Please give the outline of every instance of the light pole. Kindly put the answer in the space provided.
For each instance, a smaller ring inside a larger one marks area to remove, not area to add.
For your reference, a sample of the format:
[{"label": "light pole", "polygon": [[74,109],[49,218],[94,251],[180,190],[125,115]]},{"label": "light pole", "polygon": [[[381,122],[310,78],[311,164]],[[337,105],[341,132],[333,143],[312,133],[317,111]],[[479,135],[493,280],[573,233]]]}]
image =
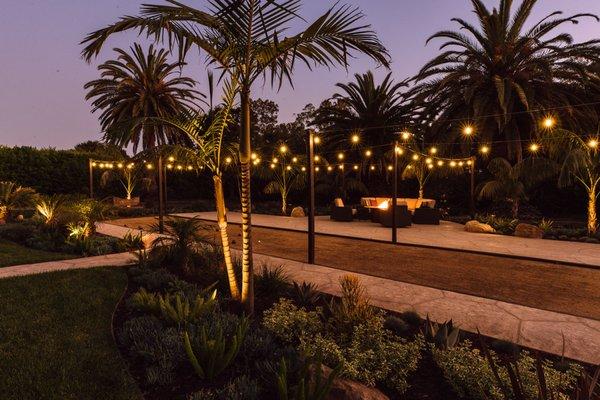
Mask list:
[{"label": "light pole", "polygon": [[315,264],[315,192],[314,188],[315,184],[315,179],[314,152],[315,136],[313,130],[307,130],[308,148],[308,182],[309,186],[308,195],[308,264]]}]

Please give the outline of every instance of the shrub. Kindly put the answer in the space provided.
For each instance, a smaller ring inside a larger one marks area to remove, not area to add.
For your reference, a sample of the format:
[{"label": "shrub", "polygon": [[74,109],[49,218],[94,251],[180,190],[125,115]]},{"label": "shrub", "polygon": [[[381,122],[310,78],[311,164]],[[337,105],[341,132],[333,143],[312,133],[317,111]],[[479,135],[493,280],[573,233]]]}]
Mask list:
[{"label": "shrub", "polygon": [[0,238],[23,244],[30,238],[31,238],[36,231],[36,226],[31,223],[22,222],[20,223],[8,223],[0,226]]},{"label": "shrub", "polygon": [[179,280],[175,275],[165,269],[150,269],[135,267],[129,269],[133,282],[145,288],[150,291],[157,291],[166,292],[173,283]]},{"label": "shrub", "polygon": [[402,319],[396,316],[388,315],[385,319],[384,327],[389,330],[395,334],[399,336],[404,336],[410,333],[410,326]]},{"label": "shrub", "polygon": [[222,327],[218,325],[217,329],[211,332],[204,326],[200,326],[199,329],[192,329],[184,331],[184,346],[188,359],[197,375],[202,379],[213,379],[224,371],[235,359],[244,340],[245,335],[249,325],[249,319],[243,317],[239,322],[234,333],[230,335],[225,335]]},{"label": "shrub", "polygon": [[229,382],[225,387],[219,390],[209,389],[204,389],[191,395],[189,400],[259,400],[260,389],[257,382],[245,375],[242,375]]},{"label": "shrub", "polygon": [[263,320],[263,325],[280,340],[284,343],[289,344],[297,344],[302,336],[312,337],[316,334],[322,331],[324,327],[318,311],[308,311],[303,308],[298,308],[288,299],[281,298],[278,303],[264,313]]},{"label": "shrub", "polygon": [[405,311],[400,314],[400,318],[413,328],[415,329],[419,328],[422,322],[422,320],[418,313],[415,311]]},{"label": "shrub", "polygon": [[262,327],[254,327],[247,334],[241,348],[239,357],[246,367],[253,367],[256,360],[260,360],[262,362],[279,359],[283,350],[277,342],[274,336],[269,331]]},{"label": "shrub", "polygon": [[259,272],[255,277],[255,287],[258,294],[264,296],[268,296],[274,298],[278,298],[286,292],[290,284],[290,280],[283,267],[284,266],[279,266],[272,268],[263,264]]},{"label": "shrub", "polygon": [[302,400],[308,399],[315,400],[325,400],[328,396],[331,390],[333,382],[339,375],[342,368],[341,364],[337,365],[329,374],[325,379],[322,366],[320,361],[306,358],[302,360],[301,364],[295,371],[290,369],[290,363],[283,357],[279,365],[276,378],[279,399]]},{"label": "shrub", "polygon": [[321,299],[321,294],[318,289],[316,285],[312,283],[303,282],[300,284],[293,282],[293,286],[290,292],[290,295],[296,305],[300,307],[304,307],[308,309],[313,308],[317,306]]},{"label": "shrub", "polygon": [[[505,400],[502,387],[508,390],[509,399],[516,398],[509,379],[508,367],[518,370],[520,384],[525,400],[537,400],[539,391],[540,383],[536,369],[536,360],[524,351],[512,362],[501,362],[499,357],[493,351],[489,351],[488,360],[478,349],[474,349],[469,341],[464,341],[457,346],[446,350],[432,349],[434,359],[443,372],[446,379],[459,396],[472,399],[494,399]],[[541,366],[544,372],[546,387],[550,393],[559,393],[555,397],[561,399],[568,399],[567,393],[572,388],[581,372],[580,366],[572,365],[564,372],[558,371],[552,367],[550,361],[542,361]],[[493,369],[497,371],[501,384],[495,379]]]},{"label": "shrub", "polygon": [[119,342],[129,349],[130,354],[140,361],[144,367],[147,382],[151,385],[167,385],[173,382],[176,369],[185,361],[185,355],[180,335],[175,329],[169,328],[165,329],[162,323],[154,316],[145,316],[132,319],[125,323],[119,337]]},{"label": "shrub", "polygon": [[143,241],[142,233],[133,234],[130,230],[123,238],[123,242],[125,250],[129,251],[140,250],[144,249],[145,245]]},{"label": "shrub", "polygon": [[351,332],[353,327],[364,322],[372,319],[376,316],[377,312],[370,304],[370,300],[365,289],[361,284],[359,278],[353,275],[346,275],[340,278],[341,294],[341,299],[332,299],[329,308],[331,315],[331,324],[336,330],[347,333]]}]

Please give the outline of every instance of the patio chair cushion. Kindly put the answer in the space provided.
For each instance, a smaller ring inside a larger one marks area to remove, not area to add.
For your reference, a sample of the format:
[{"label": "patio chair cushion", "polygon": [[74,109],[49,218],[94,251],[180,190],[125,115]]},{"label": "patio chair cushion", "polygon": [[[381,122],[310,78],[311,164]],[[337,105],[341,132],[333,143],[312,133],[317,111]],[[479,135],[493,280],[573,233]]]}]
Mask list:
[{"label": "patio chair cushion", "polygon": [[344,203],[342,199],[340,198],[335,198],[334,201],[334,205],[337,207],[344,207]]}]

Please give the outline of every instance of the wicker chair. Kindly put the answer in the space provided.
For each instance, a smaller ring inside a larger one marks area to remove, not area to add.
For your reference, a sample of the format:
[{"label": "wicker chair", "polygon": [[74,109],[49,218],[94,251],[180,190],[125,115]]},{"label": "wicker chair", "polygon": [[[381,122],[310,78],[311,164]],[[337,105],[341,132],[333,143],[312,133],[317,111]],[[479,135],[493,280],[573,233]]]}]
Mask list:
[{"label": "wicker chair", "polygon": [[416,209],[415,209],[414,213],[412,217],[412,222],[415,224],[440,225],[441,212],[437,209],[426,207],[421,207]]},{"label": "wicker chair", "polygon": [[[411,225],[411,214],[408,210],[407,205],[396,205],[396,227],[407,227]],[[393,209],[389,208],[385,210],[380,210],[379,215],[379,221],[383,226],[388,227],[393,227],[392,210]]]},{"label": "wicker chair", "polygon": [[353,212],[352,208],[344,205],[342,200],[338,198],[339,199],[335,199],[334,203],[331,208],[331,212],[330,219],[335,221],[344,222],[349,222],[353,221]]}]

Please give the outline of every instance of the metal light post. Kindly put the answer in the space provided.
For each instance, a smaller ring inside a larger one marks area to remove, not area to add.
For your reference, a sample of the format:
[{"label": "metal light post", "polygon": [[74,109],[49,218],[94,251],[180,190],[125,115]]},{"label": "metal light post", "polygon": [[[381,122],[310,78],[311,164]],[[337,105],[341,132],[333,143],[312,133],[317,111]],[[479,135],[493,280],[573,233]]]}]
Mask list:
[{"label": "metal light post", "polygon": [[159,155],[158,162],[158,176],[159,208],[159,213],[158,217],[159,221],[159,233],[164,233],[164,192],[163,187],[164,179],[163,162],[162,155]]},{"label": "metal light post", "polygon": [[470,195],[469,204],[470,212],[472,219],[475,215],[475,175],[476,161],[476,157],[472,155],[471,159],[470,184]]},{"label": "metal light post", "polygon": [[308,183],[309,187],[308,194],[308,264],[315,264],[315,192],[314,188],[315,182],[314,149],[314,142],[315,136],[313,130],[307,130],[308,146]]},{"label": "metal light post", "polygon": [[393,151],[393,185],[392,210],[392,243],[397,244],[397,219],[396,221],[397,207],[396,207],[398,192],[398,143],[399,142],[395,141]]},{"label": "metal light post", "polygon": [[89,195],[92,200],[94,196],[93,177],[93,162],[95,162],[91,159],[88,159],[89,180]]}]

